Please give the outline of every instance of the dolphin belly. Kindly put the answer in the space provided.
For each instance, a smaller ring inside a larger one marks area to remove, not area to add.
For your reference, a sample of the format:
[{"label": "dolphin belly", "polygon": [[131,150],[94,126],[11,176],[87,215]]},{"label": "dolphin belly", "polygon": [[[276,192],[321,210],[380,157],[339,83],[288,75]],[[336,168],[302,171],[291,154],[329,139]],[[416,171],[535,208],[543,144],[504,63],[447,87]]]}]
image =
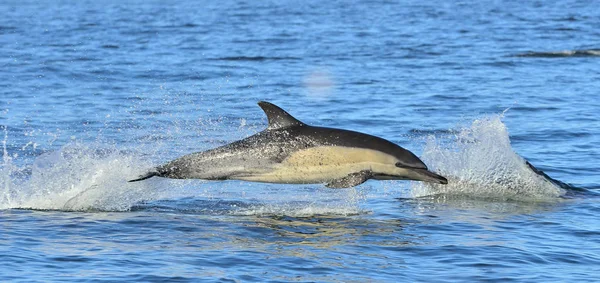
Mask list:
[{"label": "dolphin belly", "polygon": [[272,183],[303,184],[311,184],[324,183],[336,179],[342,178],[350,174],[361,171],[370,167],[370,164],[367,163],[363,164],[346,164],[338,166],[289,166],[281,165],[270,172],[262,173],[242,173],[234,175],[229,179],[234,179],[248,181]]},{"label": "dolphin belly", "polygon": [[240,174],[230,178],[241,180],[274,183],[307,184],[318,183],[323,183],[342,178],[351,174],[362,171],[369,171],[383,174],[396,175],[399,169],[394,166],[394,157],[382,152],[370,149],[338,146],[318,146],[297,151],[291,154],[280,163],[275,165],[271,171],[261,173],[247,174]]}]

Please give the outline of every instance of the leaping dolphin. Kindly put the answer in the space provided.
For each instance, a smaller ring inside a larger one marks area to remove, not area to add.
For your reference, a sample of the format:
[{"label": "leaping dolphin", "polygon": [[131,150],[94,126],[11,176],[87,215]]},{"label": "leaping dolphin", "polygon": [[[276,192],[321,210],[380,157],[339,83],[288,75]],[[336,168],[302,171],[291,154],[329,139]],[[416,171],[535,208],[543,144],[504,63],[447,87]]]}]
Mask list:
[{"label": "leaping dolphin", "polygon": [[141,181],[155,176],[178,179],[232,180],[241,180],[259,182],[295,184],[311,184],[324,183],[331,188],[346,188],[359,185],[370,179],[385,180],[413,180],[444,184],[447,184],[447,179],[428,170],[427,166],[413,153],[387,140],[367,134],[341,129],[311,126],[298,120],[279,107],[269,102],[262,101],[257,104],[262,108],[268,119],[268,128],[247,138],[216,148],[183,156],[158,167],[144,175],[128,182]]}]

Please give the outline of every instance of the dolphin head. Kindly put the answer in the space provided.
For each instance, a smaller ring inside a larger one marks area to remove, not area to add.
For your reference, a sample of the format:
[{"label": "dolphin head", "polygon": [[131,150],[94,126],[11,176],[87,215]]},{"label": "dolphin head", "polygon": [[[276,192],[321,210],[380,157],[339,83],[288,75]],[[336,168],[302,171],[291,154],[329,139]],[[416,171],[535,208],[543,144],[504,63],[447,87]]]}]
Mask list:
[{"label": "dolphin head", "polygon": [[448,180],[444,177],[429,170],[426,164],[419,158],[411,152],[401,147],[394,144],[391,150],[388,149],[388,154],[392,156],[393,158],[385,160],[379,160],[389,164],[378,169],[381,172],[373,172],[373,178],[380,180],[411,180],[420,181],[443,184],[447,184]]},{"label": "dolphin head", "polygon": [[386,172],[382,174],[375,173],[373,177],[374,179],[385,180],[412,180],[436,183],[443,184],[447,184],[448,182],[446,178],[430,171],[425,163],[413,153],[395,144],[391,143],[388,147],[387,152],[394,157],[395,161],[394,166],[388,166]]}]

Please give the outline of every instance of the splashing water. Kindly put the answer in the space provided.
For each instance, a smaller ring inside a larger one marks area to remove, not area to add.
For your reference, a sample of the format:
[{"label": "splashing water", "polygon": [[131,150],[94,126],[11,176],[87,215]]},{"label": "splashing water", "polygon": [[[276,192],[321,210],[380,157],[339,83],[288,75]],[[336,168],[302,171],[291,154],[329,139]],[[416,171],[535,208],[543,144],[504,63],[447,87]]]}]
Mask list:
[{"label": "splashing water", "polygon": [[449,179],[449,183],[445,185],[440,185],[416,182],[412,184],[412,193],[414,197],[419,197],[435,195],[504,200],[531,201],[550,201],[564,195],[565,191],[531,170],[524,159],[514,152],[510,144],[508,130],[502,121],[503,115],[494,115],[475,120],[469,127],[462,128],[451,141],[433,136],[428,137],[422,158],[428,164],[435,165],[433,169]]},{"label": "splashing water", "polygon": [[77,142],[63,146],[60,150],[46,153],[36,158],[32,165],[27,165],[23,168],[14,165],[5,149],[4,156],[4,163],[0,170],[0,181],[3,185],[0,191],[0,209],[18,208],[48,210],[91,210],[120,211],[129,210],[133,203],[145,200],[159,199],[168,195],[176,195],[171,187],[169,193],[160,189],[164,182],[150,182],[139,184],[129,184],[125,181],[132,176],[136,176],[150,166],[148,162],[132,154],[128,154],[114,150],[100,150]]}]

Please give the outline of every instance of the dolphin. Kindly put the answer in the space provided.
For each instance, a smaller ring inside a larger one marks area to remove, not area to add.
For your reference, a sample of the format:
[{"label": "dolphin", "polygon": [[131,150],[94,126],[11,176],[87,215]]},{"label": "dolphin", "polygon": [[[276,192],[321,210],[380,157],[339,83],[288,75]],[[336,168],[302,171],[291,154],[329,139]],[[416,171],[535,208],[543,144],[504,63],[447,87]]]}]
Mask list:
[{"label": "dolphin", "polygon": [[413,153],[387,140],[375,136],[353,131],[307,125],[272,103],[262,101],[258,104],[266,114],[268,121],[267,129],[244,139],[209,150],[186,155],[166,163],[129,182],[141,181],[155,176],[178,179],[233,180],[241,180],[257,182],[295,184],[312,184],[325,183],[328,188],[345,188],[357,186],[370,179],[383,180],[413,180],[443,184],[447,184],[446,178],[428,170],[427,166]]}]

